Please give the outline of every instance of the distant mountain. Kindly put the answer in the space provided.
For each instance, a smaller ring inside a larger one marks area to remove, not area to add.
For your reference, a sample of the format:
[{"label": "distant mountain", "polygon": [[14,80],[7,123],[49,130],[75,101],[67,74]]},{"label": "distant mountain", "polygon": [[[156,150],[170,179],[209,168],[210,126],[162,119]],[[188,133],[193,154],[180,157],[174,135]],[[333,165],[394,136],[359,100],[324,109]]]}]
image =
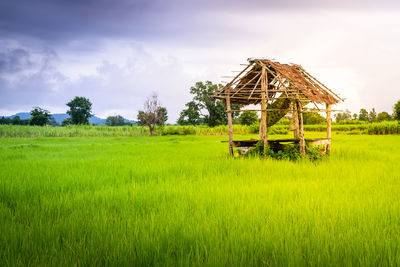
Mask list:
[{"label": "distant mountain", "polygon": [[[105,125],[106,121],[106,119],[103,119],[96,116],[93,116],[89,118],[89,123],[96,125]],[[57,123],[61,125],[62,121],[66,120],[65,119],[71,117],[67,114],[64,114],[60,113],[58,114],[52,114],[52,115]],[[29,112],[19,112],[21,113],[17,113],[11,116],[6,116],[6,118],[14,118],[15,116],[19,116],[21,120],[31,119],[30,118],[31,116]],[[137,124],[137,122],[132,120],[125,119],[126,124],[127,123],[130,123]]]}]

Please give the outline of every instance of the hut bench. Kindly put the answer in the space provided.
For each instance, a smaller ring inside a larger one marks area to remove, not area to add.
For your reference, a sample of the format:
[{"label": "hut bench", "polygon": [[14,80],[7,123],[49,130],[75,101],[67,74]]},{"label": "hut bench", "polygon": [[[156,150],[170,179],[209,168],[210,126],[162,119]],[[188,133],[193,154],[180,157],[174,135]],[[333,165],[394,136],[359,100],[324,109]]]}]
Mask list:
[{"label": "hut bench", "polygon": [[[284,149],[287,143],[294,144],[298,144],[300,141],[300,139],[275,139],[273,140],[267,140],[268,144],[269,147],[276,152]],[[305,142],[310,145],[315,146],[324,146],[324,151],[326,152],[327,151],[327,147],[331,144],[331,139],[329,138],[315,138],[313,139],[305,139]],[[255,147],[257,142],[263,140],[251,139],[249,140],[233,140],[232,142],[232,146],[235,147]],[[229,141],[220,141],[223,143],[229,143]]]}]

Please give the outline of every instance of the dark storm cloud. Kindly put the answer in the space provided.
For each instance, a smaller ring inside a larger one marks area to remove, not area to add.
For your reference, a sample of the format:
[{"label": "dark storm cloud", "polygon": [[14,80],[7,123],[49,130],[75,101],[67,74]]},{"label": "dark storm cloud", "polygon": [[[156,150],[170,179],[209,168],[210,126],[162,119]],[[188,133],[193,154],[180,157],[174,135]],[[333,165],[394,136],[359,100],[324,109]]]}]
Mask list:
[{"label": "dark storm cloud", "polygon": [[58,56],[54,50],[48,48],[44,48],[39,52],[33,53],[25,48],[18,48],[16,49],[10,49],[0,52],[0,107],[16,107],[27,104],[30,105],[45,100],[49,94],[55,94],[57,86],[66,80],[66,77],[57,70]]},{"label": "dark storm cloud", "polygon": [[151,1],[123,1],[119,0],[113,1],[96,0],[76,1],[68,1],[64,0],[54,1],[39,1],[19,0],[7,1],[0,2],[0,31],[5,35],[17,36],[20,35],[27,35],[46,40],[50,40],[57,39],[61,40],[79,38],[83,35],[88,36],[107,36],[119,35],[140,30],[140,24],[135,22],[145,21],[146,11],[150,9]]},{"label": "dark storm cloud", "polygon": [[216,20],[218,12],[265,12],[280,9],[300,10],[305,9],[390,9],[399,8],[399,1],[391,0],[376,1],[372,0],[361,0],[345,1],[329,0],[325,1],[311,0],[300,1],[296,0],[271,1],[254,0],[242,1],[236,0],[230,1],[196,0],[192,1],[180,0],[165,1],[159,0],[86,0],[82,1],[54,0],[41,0],[37,1],[25,0],[6,0],[0,2],[0,33],[4,36],[10,37],[29,36],[48,41],[61,42],[65,40],[96,37],[111,37],[147,38],[166,37],[171,34],[170,38],[174,38],[173,34],[191,31],[195,27],[202,23],[203,19],[201,15],[204,12],[213,12]]},{"label": "dark storm cloud", "polygon": [[11,49],[9,50],[4,52],[0,52],[0,74],[5,73],[15,73],[31,67],[34,63],[31,61],[29,53],[26,50],[19,48],[16,49]]}]

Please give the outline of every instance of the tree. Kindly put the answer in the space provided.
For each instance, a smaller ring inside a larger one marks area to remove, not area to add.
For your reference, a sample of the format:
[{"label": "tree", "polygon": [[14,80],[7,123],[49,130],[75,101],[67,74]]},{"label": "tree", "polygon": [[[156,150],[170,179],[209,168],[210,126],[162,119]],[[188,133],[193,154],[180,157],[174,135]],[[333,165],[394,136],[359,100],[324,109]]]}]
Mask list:
[{"label": "tree", "polygon": [[76,97],[68,103],[66,104],[70,109],[66,112],[71,116],[71,120],[72,124],[89,124],[89,118],[94,115],[92,114],[91,113],[92,103],[87,98],[83,97]]},{"label": "tree", "polygon": [[336,122],[347,121],[347,120],[351,120],[352,116],[351,117],[351,113],[350,111],[346,109],[345,112],[342,113],[338,113],[334,115]]},{"label": "tree", "polygon": [[239,118],[240,124],[245,125],[252,125],[254,123],[258,122],[259,120],[258,116],[256,111],[243,111],[240,116]]},{"label": "tree", "polygon": [[[303,113],[303,123],[306,124],[320,124],[326,121],[326,119],[322,116],[319,114],[315,112],[307,112]],[[314,110],[313,108],[312,110]],[[351,116],[350,117],[351,119]]]},{"label": "tree", "polygon": [[166,123],[168,119],[168,113],[166,107],[159,107],[157,112],[160,114],[161,118],[159,122],[156,124],[159,126],[164,126]]},{"label": "tree", "polygon": [[400,99],[394,106],[393,111],[393,116],[394,120],[395,120],[399,121],[400,124]]},{"label": "tree", "polygon": [[21,124],[21,120],[19,116],[14,116],[11,120],[11,124],[16,125],[20,125]]},{"label": "tree", "polygon": [[374,108],[370,111],[370,112],[368,116],[368,121],[370,122],[374,122],[376,120],[377,114]]},{"label": "tree", "polygon": [[368,113],[366,109],[361,109],[359,115],[358,119],[361,121],[368,121],[369,117]]},{"label": "tree", "polygon": [[47,124],[50,126],[59,126],[59,125],[53,116],[51,116]]},{"label": "tree", "polygon": [[[192,115],[196,115],[194,111],[197,110],[200,115],[200,120],[205,122],[211,127],[227,123],[227,115],[225,111],[225,107],[223,101],[211,97],[223,86],[221,85],[214,84],[210,81],[206,81],[205,83],[201,82],[197,82],[195,85],[190,88],[190,92],[193,96],[193,100],[191,102],[195,103],[196,109],[191,110]],[[186,123],[184,118],[189,116],[189,111],[185,112],[185,110],[183,110],[181,122]],[[232,110],[239,110],[241,106],[237,105],[231,105]],[[232,112],[233,119],[239,115],[239,112]],[[206,115],[201,113],[206,110]],[[189,107],[188,105],[190,102],[185,105]]]},{"label": "tree", "polygon": [[107,117],[105,124],[109,126],[120,126],[125,125],[125,120],[121,115],[117,115],[115,116],[111,116]]},{"label": "tree", "polygon": [[181,111],[179,118],[177,122],[180,125],[199,125],[202,121],[200,117],[200,110],[198,106],[194,101],[191,101],[187,103],[184,105],[188,108]]},{"label": "tree", "polygon": [[392,119],[389,113],[385,112],[382,112],[378,114],[376,118],[376,122],[389,121]]},{"label": "tree", "polygon": [[0,124],[3,124],[1,125],[6,124],[10,124],[11,123],[11,119],[9,118],[5,118],[3,115],[2,118],[0,120]]},{"label": "tree", "polygon": [[71,118],[66,118],[66,119],[62,121],[61,126],[65,126],[73,124],[72,123],[72,122]]},{"label": "tree", "polygon": [[31,125],[35,125],[42,126],[46,125],[49,121],[51,116],[49,111],[41,108],[40,107],[36,107],[30,112],[31,116],[29,123]]},{"label": "tree", "polygon": [[157,94],[153,93],[153,95],[147,98],[144,104],[144,111],[139,111],[137,117],[139,125],[144,126],[148,126],[150,131],[150,135],[153,135],[153,131],[156,125],[162,125],[164,124],[166,119],[168,118],[166,113],[166,109],[161,107],[159,103]]}]

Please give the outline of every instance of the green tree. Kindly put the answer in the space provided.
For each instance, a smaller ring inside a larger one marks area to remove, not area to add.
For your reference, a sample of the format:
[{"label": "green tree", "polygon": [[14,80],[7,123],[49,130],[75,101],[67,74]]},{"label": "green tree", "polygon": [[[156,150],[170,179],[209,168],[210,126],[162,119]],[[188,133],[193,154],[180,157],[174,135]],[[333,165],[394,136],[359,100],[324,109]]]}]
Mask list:
[{"label": "green tree", "polygon": [[70,109],[66,112],[71,116],[71,120],[72,124],[89,124],[89,118],[94,115],[91,112],[92,107],[92,103],[87,98],[83,97],[75,97],[75,98],[66,104]]},{"label": "green tree", "polygon": [[378,114],[376,118],[376,122],[386,121],[390,121],[392,119],[389,113],[386,112],[382,112]]},{"label": "green tree", "polygon": [[239,118],[240,124],[245,125],[252,125],[253,123],[257,123],[259,120],[259,118],[256,111],[244,111],[240,114]]},{"label": "green tree", "polygon": [[187,108],[181,111],[180,115],[177,122],[180,125],[197,125],[201,124],[202,121],[200,117],[200,110],[198,106],[194,101],[191,101],[185,104]]},{"label": "green tree", "polygon": [[[208,124],[211,127],[227,123],[227,116],[224,104],[221,100],[212,98],[212,95],[214,95],[222,85],[213,84],[211,81],[206,81],[205,83],[201,82],[197,82],[195,85],[190,88],[190,92],[193,96],[193,101],[197,107],[200,115],[201,120]],[[232,110],[239,110],[241,106],[237,105],[231,105]],[[232,116],[234,120],[239,114],[239,112],[233,112]],[[206,114],[202,114],[202,110],[206,112]],[[186,120],[180,120],[184,122]]]},{"label": "green tree", "polygon": [[9,118],[5,118],[3,115],[2,118],[0,120],[0,124],[4,125],[5,124],[10,124],[11,123],[11,119]]},{"label": "green tree", "polygon": [[[303,115],[303,123],[306,124],[320,124],[326,121],[326,119],[322,116],[319,114],[315,112],[304,112]],[[351,115],[350,118],[351,120]],[[312,110],[314,110],[313,108]]]},{"label": "green tree", "polygon": [[36,107],[30,112],[31,116],[29,123],[31,125],[35,125],[42,126],[46,125],[49,121],[51,116],[49,111],[41,108],[40,107]]},{"label": "green tree", "polygon": [[121,115],[117,115],[115,116],[111,116],[107,117],[105,124],[109,126],[120,126],[125,125],[125,121],[123,117]]},{"label": "green tree", "polygon": [[65,126],[73,124],[72,123],[72,122],[71,118],[66,118],[66,119],[62,121],[61,126]]},{"label": "green tree", "polygon": [[336,122],[347,121],[347,120],[351,120],[352,116],[351,117],[351,112],[347,109],[346,108],[345,112],[341,113],[337,113],[334,115]]},{"label": "green tree", "polygon": [[19,116],[14,116],[11,120],[11,124],[16,125],[20,125],[21,124],[21,120]]},{"label": "green tree", "polygon": [[153,135],[153,132],[156,125],[160,125],[161,126],[164,124],[168,117],[166,111],[166,109],[161,107],[159,103],[157,94],[154,93],[154,94],[146,99],[144,106],[144,111],[139,111],[137,116],[138,124],[141,126],[147,126],[149,127],[150,135]]},{"label": "green tree", "polygon": [[395,120],[399,121],[400,124],[400,99],[394,106],[393,111],[393,116],[394,120]]},{"label": "green tree", "polygon": [[367,121],[369,120],[369,116],[367,110],[365,109],[361,109],[359,115],[358,119],[361,121]]},{"label": "green tree", "polygon": [[59,125],[53,116],[51,116],[48,122],[48,125],[51,126],[59,126]]},{"label": "green tree", "polygon": [[368,119],[369,122],[374,122],[376,120],[377,114],[374,108],[369,112]]},{"label": "green tree", "polygon": [[157,112],[161,118],[159,122],[156,124],[159,126],[164,126],[166,123],[168,119],[168,113],[166,107],[159,107],[157,111]]}]

